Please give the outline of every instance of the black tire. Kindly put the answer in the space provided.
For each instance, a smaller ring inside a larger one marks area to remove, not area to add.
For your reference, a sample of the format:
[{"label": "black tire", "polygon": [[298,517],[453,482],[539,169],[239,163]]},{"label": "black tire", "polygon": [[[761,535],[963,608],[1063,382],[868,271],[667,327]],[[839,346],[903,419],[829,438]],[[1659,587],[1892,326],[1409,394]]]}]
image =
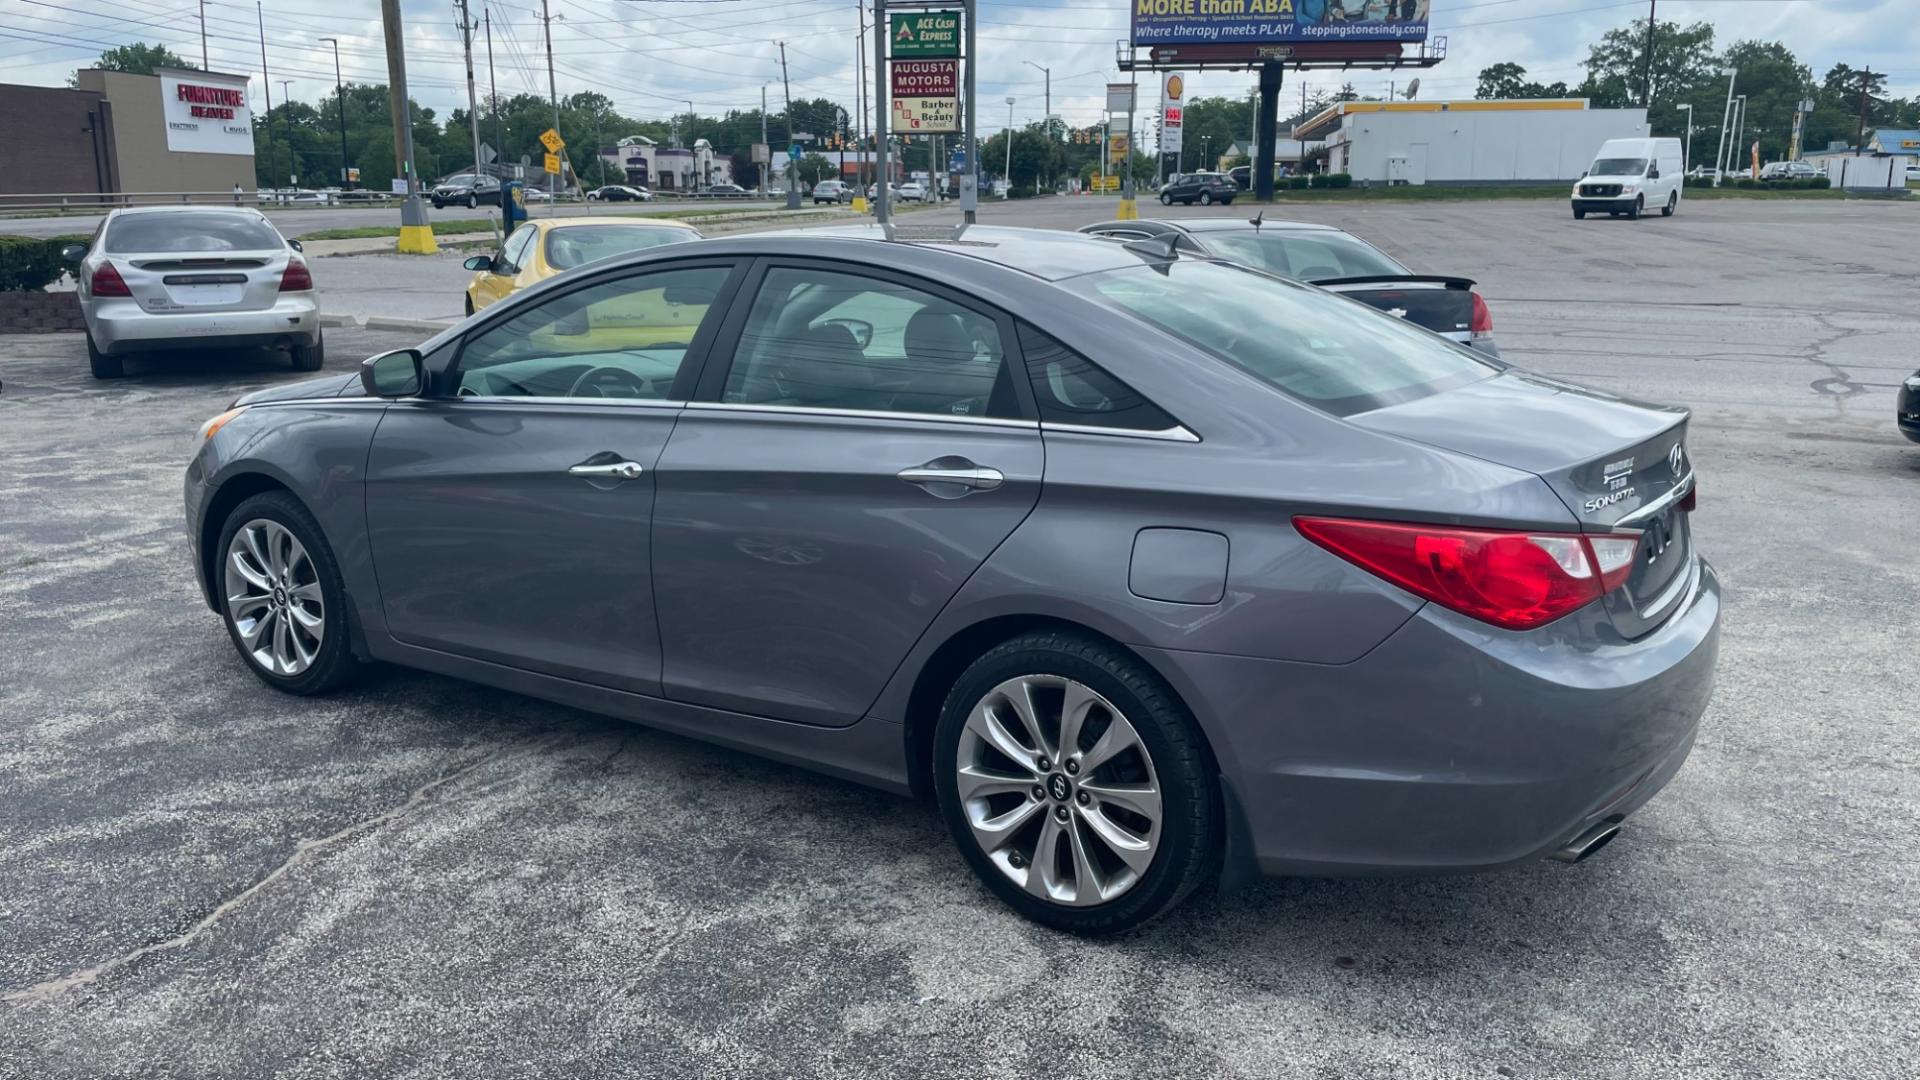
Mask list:
[{"label": "black tire", "polygon": [[432,207],[437,210],[443,209],[445,205],[443,201],[437,198],[431,200]]},{"label": "black tire", "polygon": [[1631,220],[1638,220],[1644,215],[1644,195],[1637,196],[1632,208],[1627,213],[1627,217]]},{"label": "black tire", "polygon": [[1173,199],[1170,193],[1162,193],[1160,197],[1160,201],[1162,205],[1169,206],[1173,205]]},{"label": "black tire", "polygon": [[121,377],[124,373],[122,357],[100,352],[90,334],[86,333],[86,343],[91,373],[95,379],[109,379]]},{"label": "black tire", "polygon": [[475,314],[476,309],[470,294],[463,298],[464,302],[465,316],[470,317]]},{"label": "black tire", "polygon": [[1574,220],[1583,220],[1586,214],[1586,211],[1581,209],[1574,209],[1572,213]]},{"label": "black tire", "polygon": [[467,208],[472,209],[476,208],[479,204],[479,200],[475,194],[470,193],[466,198],[465,204]]},{"label": "black tire", "polygon": [[312,345],[294,344],[290,350],[292,368],[297,371],[308,372],[322,370],[325,352],[323,331],[317,330]]},{"label": "black tire", "polygon": [[1662,217],[1669,217],[1673,216],[1677,208],[1678,192],[1670,192],[1669,198],[1661,211]]},{"label": "black tire", "polygon": [[1199,196],[1200,205],[1207,206],[1212,204],[1213,198],[1210,192],[1202,192]]},{"label": "black tire", "polygon": [[[1171,689],[1149,668],[1122,649],[1089,636],[1066,631],[1038,631],[999,644],[971,664],[956,681],[944,704],[935,735],[934,782],[941,814],[964,858],[986,886],[1024,917],[1059,930],[1092,936],[1120,933],[1143,924],[1175,908],[1198,887],[1218,876],[1224,837],[1218,769],[1196,723]],[[1134,886],[1106,903],[1074,908],[1028,895],[976,843],[955,783],[960,738],[971,710],[999,683],[1024,675],[1052,675],[1073,679],[1096,691],[1128,718],[1150,756],[1162,797],[1160,847]]]},{"label": "black tire", "polygon": [[318,650],[311,665],[297,675],[285,676],[268,671],[247,652],[232,616],[223,610],[221,618],[244,665],[266,684],[280,691],[301,696],[319,695],[342,686],[359,674],[363,665],[353,653],[349,637],[346,590],[334,556],[317,522],[302,504],[286,491],[268,491],[248,498],[234,508],[223,523],[214,557],[214,587],[217,594],[224,592],[226,554],[238,530],[249,521],[265,518],[289,530],[307,551],[322,591],[323,629]]}]

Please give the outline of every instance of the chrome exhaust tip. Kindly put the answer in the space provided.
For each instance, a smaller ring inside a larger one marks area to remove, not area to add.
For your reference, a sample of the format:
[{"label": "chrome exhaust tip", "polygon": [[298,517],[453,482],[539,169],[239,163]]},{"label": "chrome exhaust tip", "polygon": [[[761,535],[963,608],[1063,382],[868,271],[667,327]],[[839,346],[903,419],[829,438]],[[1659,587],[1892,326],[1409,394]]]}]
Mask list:
[{"label": "chrome exhaust tip", "polygon": [[1583,861],[1611,842],[1620,833],[1620,824],[1615,821],[1602,821],[1591,827],[1547,857],[1552,860],[1570,864]]}]

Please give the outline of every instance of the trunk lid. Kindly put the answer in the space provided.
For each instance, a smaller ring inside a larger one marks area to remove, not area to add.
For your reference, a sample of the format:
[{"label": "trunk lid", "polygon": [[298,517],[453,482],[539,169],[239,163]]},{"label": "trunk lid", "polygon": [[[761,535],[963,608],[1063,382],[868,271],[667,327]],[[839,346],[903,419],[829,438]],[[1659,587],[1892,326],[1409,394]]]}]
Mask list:
[{"label": "trunk lid", "polygon": [[1315,279],[1309,283],[1389,313],[1463,344],[1470,342],[1473,313],[1473,281],[1465,278],[1425,275],[1373,275],[1365,276]]},{"label": "trunk lid", "polygon": [[1639,531],[1642,538],[1626,585],[1604,600],[1617,630],[1631,638],[1653,630],[1677,608],[1697,570],[1687,514],[1675,506],[1693,485],[1693,470],[1686,442],[1689,413],[1686,409],[1637,402],[1528,373],[1510,370],[1487,380],[1348,418],[1360,426],[1538,474],[1565,504],[1583,532]]},{"label": "trunk lid", "polygon": [[290,257],[285,249],[210,253],[173,253],[120,256],[115,259],[132,294],[144,311],[157,315],[269,310],[277,303],[281,278]]}]

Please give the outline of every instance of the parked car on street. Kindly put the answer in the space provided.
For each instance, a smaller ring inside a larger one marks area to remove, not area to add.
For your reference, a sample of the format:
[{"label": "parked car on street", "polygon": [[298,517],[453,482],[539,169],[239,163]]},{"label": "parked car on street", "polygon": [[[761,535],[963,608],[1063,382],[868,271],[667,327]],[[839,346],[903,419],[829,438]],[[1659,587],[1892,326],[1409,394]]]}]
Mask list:
[{"label": "parked car on street", "polygon": [[738,198],[753,194],[746,189],[738,185],[729,183],[710,184],[703,189],[701,193],[708,196]]},{"label": "parked car on street", "polygon": [[1811,163],[1796,160],[1769,163],[1762,168],[1759,179],[1764,182],[1787,180],[1812,179],[1822,174]]},{"label": "parked car on street", "polygon": [[824,180],[813,187],[812,196],[813,204],[851,202],[854,194],[853,188],[842,180]]},{"label": "parked car on street", "polygon": [[1160,189],[1159,196],[1162,205],[1171,205],[1175,203],[1209,205],[1215,203],[1230,204],[1241,191],[1226,175],[1214,171],[1175,175]]},{"label": "parked car on street", "polygon": [[1122,242],[1158,240],[1174,243],[1179,251],[1230,261],[1325,288],[1420,325],[1458,343],[1497,356],[1491,313],[1470,279],[1417,274],[1357,236],[1329,226],[1305,222],[1265,220],[1264,211],[1254,219],[1200,217],[1171,220],[1138,219],[1085,225],[1080,232]]},{"label": "parked car on street", "polygon": [[587,199],[597,201],[651,201],[654,196],[650,190],[630,185],[606,185],[588,192]]},{"label": "parked car on street", "polygon": [[1713,684],[1720,615],[1719,582],[1692,543],[1688,413],[1525,373],[1320,289],[1229,263],[1060,232],[970,228],[963,243],[891,241],[868,225],[830,232],[744,235],[651,249],[594,263],[341,376],[248,394],[203,427],[184,487],[194,573],[246,666],[272,688],[308,696],[342,686],[367,661],[389,661],[592,709],[933,799],[967,863],[993,893],[1030,919],[1082,934],[1121,932],[1169,910],[1222,868],[1272,873],[1427,872],[1585,859],[1671,779],[1687,757]]},{"label": "parked car on street", "polygon": [[909,180],[897,187],[897,198],[903,202],[924,202],[928,196],[927,187],[918,181]]},{"label": "parked car on street", "polygon": [[1901,433],[1911,441],[1920,442],[1920,370],[1905,379],[1897,394],[1896,411],[1896,424]]},{"label": "parked car on street", "polygon": [[450,176],[439,183],[430,191],[430,201],[436,210],[451,204],[473,208],[483,204],[499,206],[501,185],[499,180],[489,175],[478,176],[469,173]]},{"label": "parked car on street", "polygon": [[294,370],[317,371],[323,365],[324,344],[312,277],[297,241],[285,240],[262,213],[252,208],[181,206],[115,209],[106,214],[90,246],[70,245],[62,253],[73,264],[92,375],[101,379],[121,376],[126,355],[161,349],[270,347],[288,350]]},{"label": "parked car on street", "polygon": [[507,239],[499,253],[469,257],[463,265],[475,273],[466,289],[465,312],[470,315],[535,284],[588,262],[663,245],[701,239],[701,232],[688,224],[667,219],[626,217],[561,217],[522,222]]}]

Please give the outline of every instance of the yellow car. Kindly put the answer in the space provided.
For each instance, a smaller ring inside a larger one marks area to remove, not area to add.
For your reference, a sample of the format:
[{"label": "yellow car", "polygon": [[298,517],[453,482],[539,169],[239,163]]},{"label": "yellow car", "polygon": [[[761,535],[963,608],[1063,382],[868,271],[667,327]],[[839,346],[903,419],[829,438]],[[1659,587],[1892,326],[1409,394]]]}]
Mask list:
[{"label": "yellow car", "polygon": [[629,217],[575,217],[542,219],[520,223],[497,255],[469,257],[464,266],[476,272],[466,290],[466,313],[470,315],[517,292],[587,262],[647,248],[698,239],[703,235],[691,226],[676,221]]}]

